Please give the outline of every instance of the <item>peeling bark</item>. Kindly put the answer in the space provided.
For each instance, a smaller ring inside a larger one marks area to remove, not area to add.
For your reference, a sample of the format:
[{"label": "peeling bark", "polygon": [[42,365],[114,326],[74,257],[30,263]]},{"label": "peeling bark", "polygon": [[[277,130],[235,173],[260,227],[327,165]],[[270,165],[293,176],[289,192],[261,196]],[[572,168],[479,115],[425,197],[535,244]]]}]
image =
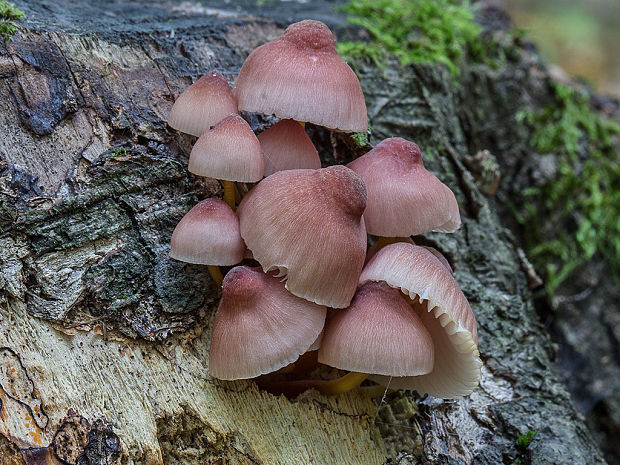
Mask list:
[{"label": "peeling bark", "polygon": [[[524,62],[510,63],[498,71],[484,67],[467,69],[459,86],[441,65],[391,65],[380,71],[366,63],[357,63],[375,140],[395,135],[415,140],[427,154],[425,164],[455,191],[463,217],[463,228],[453,235],[429,234],[415,241],[439,249],[448,259],[478,319],[480,350],[485,363],[481,387],[463,400],[420,399],[409,393],[389,393],[379,409],[364,391],[329,399],[309,392],[295,402],[260,391],[252,381],[224,382],[209,378],[207,356],[211,323],[218,294],[205,269],[168,259],[170,234],[178,221],[199,199],[221,194],[218,183],[187,174],[187,158],[194,139],[169,130],[165,120],[176,95],[198,76],[216,68],[232,83],[245,56],[256,46],[280,34],[288,20],[309,15],[303,4],[274,2],[261,19],[253,2],[239,2],[231,12],[200,4],[88,2],[79,12],[63,0],[47,6],[30,1],[16,3],[28,15],[17,35],[0,53],[0,340],[0,463],[142,464],[175,463],[287,464],[476,463],[596,464],[604,462],[555,371],[551,344],[533,309],[522,258],[510,232],[502,226],[486,182],[472,164],[472,157],[486,145],[480,128],[471,127],[481,121],[474,100],[490,104],[498,87],[507,100],[522,80],[529,82],[535,99],[538,80]],[[345,162],[355,156],[348,137],[309,126],[325,162]],[[344,19],[328,9],[334,2],[316,2],[313,15],[346,34]],[[517,435],[539,431],[525,452],[517,447]],[[499,117],[488,125],[507,131],[515,124]]]}]

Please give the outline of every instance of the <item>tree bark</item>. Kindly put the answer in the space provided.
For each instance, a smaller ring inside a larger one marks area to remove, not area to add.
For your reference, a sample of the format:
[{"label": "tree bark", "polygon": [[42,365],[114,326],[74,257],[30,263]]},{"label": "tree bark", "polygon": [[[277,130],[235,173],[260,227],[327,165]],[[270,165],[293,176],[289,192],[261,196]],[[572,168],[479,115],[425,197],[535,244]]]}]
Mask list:
[{"label": "tree bark", "polygon": [[[181,264],[167,258],[172,229],[188,209],[200,199],[221,194],[219,183],[187,174],[187,159],[194,138],[176,133],[165,124],[175,97],[195,78],[217,68],[232,83],[246,55],[258,45],[279,35],[288,22],[308,17],[308,4],[270,1],[262,11],[251,2],[238,2],[228,10],[204,4],[133,1],[129,3],[90,2],[77,8],[67,0],[50,4],[33,1],[15,2],[27,14],[14,40],[0,49],[0,399],[0,463],[139,464],[286,464],[477,463],[593,464],[605,463],[553,367],[553,348],[531,304],[526,263],[511,233],[500,224],[492,197],[483,195],[486,188],[473,174],[470,149],[478,143],[469,122],[479,120],[468,105],[479,99],[479,108],[491,107],[496,90],[517,92],[510,86],[527,84],[533,98],[543,97],[542,80],[522,62],[498,70],[485,67],[466,69],[459,85],[442,65],[391,65],[381,71],[366,63],[355,64],[366,96],[374,142],[393,135],[417,141],[426,153],[426,165],[457,193],[464,227],[455,234],[429,234],[417,239],[444,252],[478,319],[480,350],[484,361],[482,385],[468,398],[455,401],[417,397],[410,393],[391,393],[382,402],[358,391],[328,399],[311,391],[293,401],[261,391],[252,381],[224,382],[209,378],[207,357],[211,322],[219,293],[203,267]],[[355,156],[348,137],[309,127],[327,162],[345,162]],[[312,14],[343,34],[355,34],[328,1],[312,3]],[[530,446],[518,446],[517,437],[536,430]],[[507,129],[500,110],[493,124]]]}]

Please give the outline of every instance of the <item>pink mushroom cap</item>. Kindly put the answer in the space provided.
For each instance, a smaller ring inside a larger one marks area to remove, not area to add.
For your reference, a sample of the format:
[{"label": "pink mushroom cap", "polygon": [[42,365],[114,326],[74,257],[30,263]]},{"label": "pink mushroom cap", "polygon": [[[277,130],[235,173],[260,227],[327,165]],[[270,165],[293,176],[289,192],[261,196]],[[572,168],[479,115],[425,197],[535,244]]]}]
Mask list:
[{"label": "pink mushroom cap", "polygon": [[246,247],[240,235],[239,220],[234,211],[224,202],[218,199],[207,199],[198,203],[183,217],[174,230],[171,241],[170,257],[188,263],[227,266],[233,265],[242,261]]},{"label": "pink mushroom cap", "polygon": [[189,171],[197,175],[230,181],[251,182],[256,182],[263,178],[264,166],[263,154],[259,142],[254,133],[246,121],[238,115],[230,115],[199,137],[191,152],[189,162]]},{"label": "pink mushroom cap", "polygon": [[321,168],[321,162],[317,151],[309,137],[302,126],[297,122],[293,120],[282,120],[257,136],[264,154],[265,166],[265,177],[270,175],[278,171],[294,169],[317,169]]},{"label": "pink mushroom cap", "polygon": [[240,266],[233,269],[225,276],[222,286],[222,297],[214,320],[209,359],[210,374],[216,378],[228,380],[251,378],[274,371],[291,363],[308,350],[321,332],[326,318],[326,308],[294,296],[285,289],[283,284],[279,279],[264,273],[258,268],[251,268]]},{"label": "pink mushroom cap", "polygon": [[[421,393],[426,392],[437,397],[450,398],[467,395],[473,391],[480,381],[482,364],[477,346],[477,330],[475,318],[467,300],[458,286],[451,273],[432,253],[425,248],[401,242],[389,245],[380,250],[369,262],[364,269],[360,278],[360,283],[371,281],[383,281],[393,288],[399,289],[414,301],[412,306],[421,318],[434,341],[435,357],[433,370],[427,374],[394,378],[390,382],[390,387],[398,389],[415,389]],[[384,384],[388,383],[388,378],[372,378]]]},{"label": "pink mushroom cap", "polygon": [[286,276],[286,288],[295,295],[319,304],[337,308],[347,307],[353,297],[364,261],[366,249],[366,232],[362,217],[366,202],[365,188],[362,179],[343,165],[316,170],[304,169],[281,171],[266,178],[252,189],[244,198],[238,208],[242,236],[255,258],[266,271],[279,270],[279,276]]},{"label": "pink mushroom cap", "polygon": [[176,99],[168,118],[168,125],[182,132],[196,136],[200,136],[207,130],[230,114],[238,113],[236,101],[227,82],[219,72],[212,71],[191,85]]},{"label": "pink mushroom cap", "polygon": [[233,89],[233,94],[238,101],[240,110],[268,114],[274,114],[280,117],[309,122],[330,128],[356,132],[367,130],[367,116],[364,98],[359,81],[351,69],[337,53],[333,34],[323,22],[305,20],[289,26],[281,37],[255,49],[243,64]]},{"label": "pink mushroom cap", "polygon": [[460,227],[460,216],[456,199],[452,191],[435,176],[424,168],[419,147],[414,143],[401,138],[390,138],[384,140],[370,151],[347,165],[364,179],[368,194],[368,204],[364,215],[368,233],[387,237],[416,235],[431,231],[453,232]]},{"label": "pink mushroom cap", "polygon": [[432,247],[428,246],[421,246],[433,254],[441,264],[449,270],[451,274],[455,274],[449,262],[443,254],[436,249]]},{"label": "pink mushroom cap", "polygon": [[401,293],[382,282],[367,282],[358,289],[350,306],[346,309],[337,311],[325,326],[323,339],[319,352],[318,361],[344,370],[393,376],[409,376],[429,373],[433,369],[434,353],[433,342],[420,317],[414,312]]}]

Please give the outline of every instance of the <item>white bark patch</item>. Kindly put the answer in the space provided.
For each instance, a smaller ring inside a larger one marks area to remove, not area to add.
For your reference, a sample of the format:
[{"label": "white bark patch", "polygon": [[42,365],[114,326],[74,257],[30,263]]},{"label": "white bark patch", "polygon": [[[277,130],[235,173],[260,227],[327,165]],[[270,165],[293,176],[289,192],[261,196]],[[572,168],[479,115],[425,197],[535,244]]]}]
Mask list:
[{"label": "white bark patch", "polygon": [[[50,420],[42,438],[44,447],[70,408],[86,418],[106,418],[122,441],[123,464],[143,463],[163,464],[157,421],[179,416],[197,419],[213,431],[212,444],[207,451],[207,457],[221,449],[232,450],[251,461],[273,464],[326,463],[349,463],[380,464],[384,462],[383,452],[371,439],[369,432],[373,426],[375,407],[368,399],[356,394],[306,403],[293,403],[282,397],[276,397],[258,390],[252,382],[220,382],[208,377],[207,350],[210,330],[206,329],[196,340],[180,339],[168,355],[162,345],[159,351],[156,345],[133,341],[106,341],[92,333],[79,332],[72,337],[56,331],[46,322],[27,315],[24,303],[12,301],[0,306],[0,347],[8,347],[17,354],[40,396],[42,405]],[[28,431],[19,428],[13,423],[6,424],[2,433],[11,438],[28,438]],[[183,435],[183,422],[171,424],[168,420],[166,434]],[[25,443],[14,440],[21,448]]]}]

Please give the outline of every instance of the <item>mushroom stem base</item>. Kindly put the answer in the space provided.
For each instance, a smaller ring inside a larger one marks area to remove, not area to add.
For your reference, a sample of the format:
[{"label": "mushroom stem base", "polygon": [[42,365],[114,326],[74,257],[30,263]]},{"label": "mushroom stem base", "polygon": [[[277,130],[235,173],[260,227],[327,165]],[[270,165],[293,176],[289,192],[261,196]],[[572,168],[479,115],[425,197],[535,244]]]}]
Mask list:
[{"label": "mushroom stem base", "polygon": [[368,377],[367,373],[351,372],[346,375],[338,379],[326,381],[322,381],[322,384],[316,388],[323,394],[328,395],[334,395],[346,392],[356,388]]},{"label": "mushroom stem base", "polygon": [[265,389],[274,394],[283,394],[289,397],[294,397],[309,389],[317,389],[321,394],[328,395],[335,395],[355,389],[367,378],[368,374],[355,372],[351,372],[340,378],[332,380],[299,380],[259,383],[260,387]]},{"label": "mushroom stem base", "polygon": [[223,281],[223,276],[219,266],[212,265],[208,265],[208,270],[214,282],[219,286],[221,286]]},{"label": "mushroom stem base", "polygon": [[233,181],[221,180],[224,188],[224,200],[234,211],[236,207],[235,200],[235,185]]}]

